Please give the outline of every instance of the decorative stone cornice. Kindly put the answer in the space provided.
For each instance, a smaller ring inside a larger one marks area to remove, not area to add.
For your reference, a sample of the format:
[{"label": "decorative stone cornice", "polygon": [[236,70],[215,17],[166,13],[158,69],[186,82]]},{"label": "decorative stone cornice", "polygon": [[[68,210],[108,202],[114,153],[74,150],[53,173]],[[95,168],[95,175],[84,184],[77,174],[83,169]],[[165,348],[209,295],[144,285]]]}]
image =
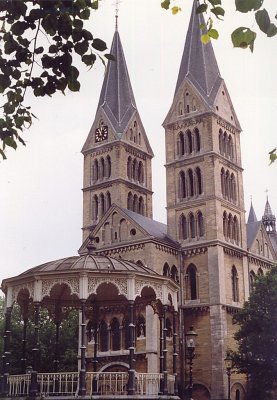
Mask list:
[{"label": "decorative stone cornice", "polygon": [[267,260],[263,260],[259,258],[252,255],[249,255],[248,258],[250,263],[252,263],[258,266],[263,267],[268,269],[272,268],[275,264],[275,263],[272,259],[272,262],[271,262]]},{"label": "decorative stone cornice", "polygon": [[209,313],[210,307],[209,305],[205,304],[200,304],[198,305],[187,305],[182,306],[182,308],[185,314],[194,315],[205,314]]},{"label": "decorative stone cornice", "polygon": [[233,315],[237,313],[239,313],[237,312],[241,309],[238,307],[237,307],[230,305],[222,305],[222,309],[225,310],[226,310],[227,313]]},{"label": "decorative stone cornice", "polygon": [[182,253],[187,257],[189,256],[193,256],[206,253],[208,249],[208,247],[206,246],[200,246],[202,247],[198,247],[186,249],[182,249]]},{"label": "decorative stone cornice", "polygon": [[113,254],[117,254],[129,252],[131,251],[144,249],[145,245],[144,243],[137,243],[135,244],[122,246],[114,248],[109,248],[109,249],[97,252],[100,255],[108,256],[112,256]]},{"label": "decorative stone cornice", "polygon": [[197,117],[197,116],[194,118],[190,118],[187,120],[183,120],[179,122],[175,122],[168,125],[168,127],[169,129],[178,130],[186,128],[193,127],[203,122],[203,118],[202,116]]},{"label": "decorative stone cornice", "polygon": [[223,249],[224,253],[225,253],[231,256],[236,257],[241,259],[242,257],[243,259],[244,253],[245,252],[236,249],[224,246],[223,245]]},{"label": "decorative stone cornice", "polygon": [[217,116],[217,124],[221,126],[224,129],[230,132],[231,133],[235,134],[239,132],[238,129],[235,128],[230,124],[226,121],[222,119]]},{"label": "decorative stone cornice", "polygon": [[175,256],[177,256],[179,253],[180,252],[176,249],[174,249],[168,246],[158,243],[155,244],[156,249],[166,253],[171,254]]}]

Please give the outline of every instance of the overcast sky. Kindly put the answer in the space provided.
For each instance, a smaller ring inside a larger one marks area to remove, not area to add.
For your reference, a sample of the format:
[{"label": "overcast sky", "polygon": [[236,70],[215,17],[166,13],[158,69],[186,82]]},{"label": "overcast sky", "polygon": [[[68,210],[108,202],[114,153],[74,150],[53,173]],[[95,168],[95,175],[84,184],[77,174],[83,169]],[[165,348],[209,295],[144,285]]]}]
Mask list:
[{"label": "overcast sky", "polygon": [[[69,93],[65,96],[57,95],[53,98],[28,98],[27,103],[33,106],[33,111],[39,119],[24,135],[28,147],[19,146],[16,152],[8,151],[8,161],[0,161],[0,205],[1,211],[0,234],[1,257],[0,280],[16,275],[31,267],[56,259],[76,254],[81,244],[82,208],[82,176],[83,158],[80,152],[93,121],[104,75],[102,62],[98,62],[90,71],[82,70],[81,93]],[[277,112],[277,55],[276,38],[267,38],[263,33],[259,33],[253,54],[248,50],[233,49],[229,34],[240,25],[255,27],[253,15],[240,15],[232,10],[231,4],[234,0],[224,1],[226,5],[225,23],[217,23],[221,38],[213,43],[221,74],[226,83],[243,130],[241,135],[244,176],[245,208],[248,216],[251,195],[258,219],[263,215],[267,189],[273,211],[277,214],[277,163],[269,167],[267,152],[277,145],[275,116]],[[119,20],[119,31],[139,112],[155,155],[153,162],[154,218],[162,222],[166,222],[165,205],[164,132],[161,125],[171,105],[173,97],[193,0],[175,0],[182,8],[182,12],[175,16],[160,8],[160,0],[124,0],[120,3]],[[88,24],[94,35],[105,40],[110,48],[115,26],[115,8],[113,0],[102,0],[100,9],[94,13]],[[277,11],[271,0],[264,0],[264,6],[270,10],[273,19]]]}]

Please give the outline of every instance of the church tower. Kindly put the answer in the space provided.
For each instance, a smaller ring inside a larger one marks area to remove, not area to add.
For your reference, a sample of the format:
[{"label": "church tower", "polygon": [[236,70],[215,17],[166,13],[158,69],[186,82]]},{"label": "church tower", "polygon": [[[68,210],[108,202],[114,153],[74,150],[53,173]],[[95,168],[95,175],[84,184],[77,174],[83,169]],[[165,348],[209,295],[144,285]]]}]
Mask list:
[{"label": "church tower", "polygon": [[199,2],[194,1],[191,17],[184,48],[172,105],[164,122],[166,146],[167,214],[168,234],[180,243],[182,251],[182,262],[181,269],[184,281],[184,293],[181,306],[184,311],[185,332],[192,324],[198,333],[199,346],[195,363],[194,372],[200,382],[210,388],[212,400],[226,398],[227,384],[223,362],[228,348],[232,346],[233,327],[232,322],[232,313],[242,306],[249,293],[246,252],[247,248],[240,146],[240,135],[241,129],[226,86],[221,76],[211,43],[204,45],[201,41],[202,32],[199,26],[205,23],[202,14],[195,13]]},{"label": "church tower", "polygon": [[109,60],[94,121],[82,150],[84,156],[83,223],[84,239],[88,236],[89,232],[100,220],[113,203],[145,216],[152,218],[152,182],[151,161],[153,154],[137,108],[119,34],[116,28],[110,53],[114,56],[114,60]]}]

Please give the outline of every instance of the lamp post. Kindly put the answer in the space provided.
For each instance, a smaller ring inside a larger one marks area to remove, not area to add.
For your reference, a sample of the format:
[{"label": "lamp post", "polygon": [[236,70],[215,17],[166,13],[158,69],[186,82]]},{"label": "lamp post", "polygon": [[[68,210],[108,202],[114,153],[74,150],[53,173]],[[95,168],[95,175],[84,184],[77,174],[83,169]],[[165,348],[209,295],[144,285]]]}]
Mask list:
[{"label": "lamp post", "polygon": [[193,364],[193,360],[195,356],[195,341],[197,334],[193,329],[193,327],[190,327],[189,331],[185,334],[186,340],[187,355],[189,362],[189,399],[192,400],[193,385],[192,368]]},{"label": "lamp post", "polygon": [[225,364],[226,372],[228,379],[228,400],[231,400],[230,393],[231,395],[231,373],[233,372],[231,372],[233,365],[233,360],[229,352],[227,352],[224,360]]}]

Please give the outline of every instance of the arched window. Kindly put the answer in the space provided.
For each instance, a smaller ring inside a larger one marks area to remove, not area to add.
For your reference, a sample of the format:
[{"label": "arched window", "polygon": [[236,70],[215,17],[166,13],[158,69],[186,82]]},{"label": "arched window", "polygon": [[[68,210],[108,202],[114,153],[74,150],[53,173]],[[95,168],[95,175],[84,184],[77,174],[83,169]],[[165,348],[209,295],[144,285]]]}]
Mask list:
[{"label": "arched window", "polygon": [[130,334],[129,321],[126,317],[123,322],[123,334],[124,336],[123,341],[123,345],[125,349],[127,349],[129,348],[131,344],[130,343]]},{"label": "arched window", "polygon": [[132,179],[132,160],[130,156],[129,155],[127,162],[127,177],[130,179]]},{"label": "arched window", "polygon": [[110,178],[111,174],[111,160],[109,154],[106,158],[105,163],[105,176],[106,178]]},{"label": "arched window", "polygon": [[133,180],[137,180],[137,172],[138,174],[137,165],[137,161],[135,158],[133,161],[132,172],[132,176]]},{"label": "arched window", "polygon": [[233,140],[231,135],[228,136],[227,149],[227,155],[232,161],[234,157]]},{"label": "arched window", "polygon": [[107,193],[106,191],[105,200],[105,211],[107,211],[111,206],[111,195],[109,191]]},{"label": "arched window", "polygon": [[257,272],[258,276],[263,276],[264,274],[262,269],[260,267]]},{"label": "arched window", "polygon": [[191,238],[195,238],[196,234],[195,229],[195,218],[193,214],[191,213],[189,216],[189,237]]},{"label": "arched window", "polygon": [[194,131],[194,148],[196,152],[199,152],[201,147],[200,138],[200,134],[198,129],[196,128]]},{"label": "arched window", "polygon": [[141,145],[141,134],[139,131],[138,138],[138,144]]},{"label": "arched window", "polygon": [[203,215],[201,211],[199,211],[197,215],[197,227],[198,235],[199,237],[203,237],[205,233],[204,222],[204,220]]},{"label": "arched window", "polygon": [[120,327],[119,320],[118,322],[117,318],[113,318],[111,322],[110,329],[111,327],[111,350],[115,351],[120,350],[121,346],[121,342]]},{"label": "arched window", "polygon": [[138,208],[138,213],[142,215],[144,215],[144,201],[142,196],[139,197]]},{"label": "arched window", "polygon": [[235,266],[233,266],[232,269],[231,277],[232,285],[232,299],[234,302],[238,302],[239,301],[238,284],[238,277],[237,270]]},{"label": "arched window", "polygon": [[223,133],[221,129],[219,131],[219,151],[222,155],[223,153]]},{"label": "arched window", "polygon": [[237,389],[235,395],[235,400],[240,400],[241,399],[240,395],[240,391],[241,390]]},{"label": "arched window", "polygon": [[194,186],[193,173],[191,169],[189,169],[188,172],[188,192],[189,196],[193,196],[194,194]]},{"label": "arched window", "polygon": [[230,200],[230,175],[229,171],[226,171],[225,178],[225,195],[228,200]]},{"label": "arched window", "polygon": [[104,215],[105,211],[105,200],[104,195],[102,192],[99,197],[100,207],[99,212],[99,216],[102,217]]},{"label": "arched window", "polygon": [[131,192],[128,193],[127,202],[127,209],[132,210],[133,210],[133,196]]},{"label": "arched window", "polygon": [[252,270],[249,275],[249,284],[250,294],[253,291],[255,279],[255,274],[253,270]]},{"label": "arched window", "polygon": [[138,196],[135,194],[133,198],[133,210],[134,212],[138,212]]},{"label": "arched window", "polygon": [[181,115],[183,114],[183,106],[182,102],[179,102],[178,107],[178,114]]},{"label": "arched window", "polygon": [[228,141],[226,130],[223,135],[223,153],[222,153],[226,158],[227,150],[227,139]]},{"label": "arched window", "polygon": [[127,240],[128,238],[128,230],[127,221],[125,219],[121,219],[120,221],[119,230],[119,236],[121,241]]},{"label": "arched window", "polygon": [[171,277],[175,282],[179,282],[178,273],[178,271],[175,265],[174,264],[171,268],[171,274],[170,272]]},{"label": "arched window", "polygon": [[90,320],[89,320],[86,327],[87,341],[90,342],[94,339],[93,334],[94,334],[93,325],[92,321]]},{"label": "arched window", "polygon": [[238,221],[236,216],[234,216],[233,223],[233,239],[236,244],[239,244],[239,226]]},{"label": "arched window", "polygon": [[168,263],[165,263],[163,267],[163,276],[165,276],[169,277],[170,275],[170,269]]},{"label": "arched window", "polygon": [[101,156],[101,158],[99,162],[99,179],[103,179],[104,178],[104,174],[105,166],[104,160]]},{"label": "arched window", "polygon": [[172,324],[170,319],[168,318],[166,318],[166,336],[167,338],[171,338],[172,336]]},{"label": "arched window", "polygon": [[130,140],[133,141],[133,130],[134,129],[130,128]]},{"label": "arched window", "polygon": [[221,170],[221,189],[223,198],[225,198],[226,194],[226,188],[225,175],[225,171],[223,167]]},{"label": "arched window", "polygon": [[136,328],[136,334],[137,338],[144,338],[145,336],[146,331],[145,330],[145,318],[141,315],[139,315],[137,319]]},{"label": "arched window", "polygon": [[236,182],[234,174],[232,173],[230,177],[231,189],[231,198],[234,203],[235,201],[236,203],[237,199]]},{"label": "arched window", "polygon": [[224,211],[223,216],[223,234],[225,238],[226,240],[228,236],[228,219],[226,211]]},{"label": "arched window", "polygon": [[198,166],[195,170],[196,182],[196,190],[197,194],[201,195],[203,191],[202,178],[201,171],[199,167]]},{"label": "arched window", "polygon": [[185,240],[187,239],[188,235],[187,229],[188,230],[186,217],[182,214],[180,217],[179,221],[179,225],[180,239]]},{"label": "arched window", "polygon": [[97,221],[98,217],[98,196],[96,195],[94,195],[92,202],[92,219],[93,221]]},{"label": "arched window", "polygon": [[106,323],[103,319],[100,323],[99,328],[99,347],[101,352],[104,352],[109,350],[108,342],[109,342],[108,328]]},{"label": "arched window", "polygon": [[99,178],[99,171],[98,160],[96,159],[93,164],[93,169],[92,178],[95,183]]},{"label": "arched window", "polygon": [[229,214],[228,219],[227,233],[227,237],[230,241],[232,239],[233,225],[233,218],[231,214]]},{"label": "arched window", "polygon": [[185,144],[187,144],[186,149],[188,154],[191,154],[193,150],[192,134],[190,130],[189,129],[186,133],[186,139],[187,143]]},{"label": "arched window", "polygon": [[198,298],[197,287],[197,269],[195,265],[194,264],[190,264],[187,269],[186,272],[186,294],[187,300],[194,300]]},{"label": "arched window", "polygon": [[138,165],[138,179],[139,183],[143,184],[144,182],[144,167],[142,162],[140,161]]},{"label": "arched window", "polygon": [[186,198],[186,180],[184,171],[181,171],[179,174],[179,198],[182,199]]},{"label": "arched window", "polygon": [[181,157],[182,156],[185,154],[185,140],[183,132],[180,132],[178,136],[178,153]]}]

